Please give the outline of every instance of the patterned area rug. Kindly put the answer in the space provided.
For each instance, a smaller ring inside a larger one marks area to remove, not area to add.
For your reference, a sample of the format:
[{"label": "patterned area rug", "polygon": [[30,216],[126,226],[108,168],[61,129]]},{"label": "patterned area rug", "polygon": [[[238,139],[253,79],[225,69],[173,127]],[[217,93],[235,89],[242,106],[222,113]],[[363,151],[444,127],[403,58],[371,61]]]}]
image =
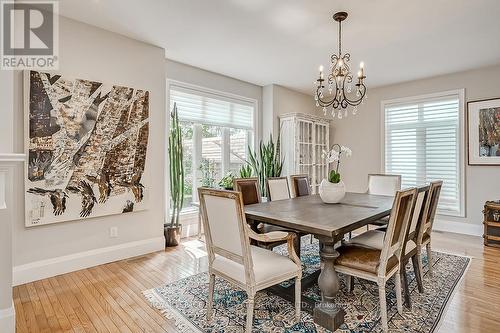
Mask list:
[{"label": "patterned area rug", "polygon": [[[206,306],[208,291],[208,273],[201,273],[178,281],[143,292],[153,307],[157,308],[168,318],[174,320],[181,332],[244,332],[246,312],[246,293],[219,278],[216,279],[214,311],[213,321],[209,324],[206,320]],[[397,313],[393,279],[389,280],[386,286],[389,324],[390,332],[434,332],[450,298],[469,265],[470,258],[437,252],[433,252],[433,277],[428,276],[428,260],[423,254],[424,272],[424,294],[418,292],[412,269],[408,267],[412,306],[412,312],[405,307],[402,316]],[[355,278],[355,287],[352,294],[347,292],[345,276],[340,275],[341,287],[335,301],[346,310],[345,323],[336,332],[382,332],[380,320],[378,290],[376,283]],[[256,294],[253,332],[330,332],[314,324],[312,316],[303,311],[300,323],[294,322],[294,309],[293,304],[267,291],[263,291]],[[310,274],[319,268],[318,243],[304,245],[301,250],[301,256],[304,266],[304,275]],[[319,301],[320,295],[319,286],[315,285],[303,292],[303,295]],[[286,252],[285,248],[276,248],[277,252]]]}]

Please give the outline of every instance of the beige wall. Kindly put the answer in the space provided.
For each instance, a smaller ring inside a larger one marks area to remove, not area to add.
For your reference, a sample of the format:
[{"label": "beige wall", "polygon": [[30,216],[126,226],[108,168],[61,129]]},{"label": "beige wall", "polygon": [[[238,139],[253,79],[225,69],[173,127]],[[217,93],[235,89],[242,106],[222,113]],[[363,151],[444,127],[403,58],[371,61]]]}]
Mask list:
[{"label": "beige wall", "polygon": [[[486,68],[458,73],[384,87],[368,89],[368,99],[359,109],[358,115],[341,120],[335,120],[332,125],[334,129],[334,142],[349,146],[353,151],[353,156],[344,160],[342,167],[342,175],[349,191],[365,191],[367,186],[367,173],[381,172],[381,101],[391,99],[465,88],[465,101],[496,97],[500,97],[500,66]],[[466,210],[466,218],[440,217],[443,219],[475,225],[475,230],[479,230],[478,226],[482,221],[482,207],[485,201],[500,198],[500,166],[472,166],[464,165],[466,180],[465,188]]]},{"label": "beige wall", "polygon": [[[165,211],[164,176],[166,131],[165,102],[165,79],[164,66],[165,58],[163,49],[140,42],[83,23],[60,17],[60,67],[58,72],[66,76],[98,80],[106,83],[123,85],[150,90],[150,135],[144,180],[149,186],[149,210],[134,213],[93,218],[82,221],[68,222],[28,228],[24,227],[24,184],[22,167],[16,170],[14,182],[14,196],[16,203],[15,218],[13,230],[14,266],[24,265],[32,262],[115,246],[162,237]],[[16,72],[14,79],[14,107],[13,111],[14,125],[14,152],[23,152],[23,107],[22,72]],[[118,227],[118,238],[109,238],[109,227]],[[162,245],[160,240],[156,247],[161,249]]]},{"label": "beige wall", "polygon": [[288,113],[300,113],[311,114],[319,116],[324,116],[315,105],[312,95],[301,93],[276,84],[272,84],[263,87],[264,102],[263,131],[262,131],[264,139],[267,139],[271,130],[274,137],[277,135],[279,128],[279,116]]}]

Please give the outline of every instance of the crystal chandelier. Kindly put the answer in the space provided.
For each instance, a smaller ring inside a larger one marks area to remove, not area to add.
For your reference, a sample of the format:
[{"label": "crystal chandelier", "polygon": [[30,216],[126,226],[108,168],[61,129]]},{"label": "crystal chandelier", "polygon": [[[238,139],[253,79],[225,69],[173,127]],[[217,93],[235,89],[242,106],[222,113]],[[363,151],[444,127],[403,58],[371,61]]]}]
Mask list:
[{"label": "crystal chandelier", "polygon": [[341,24],[349,15],[345,12],[338,12],[333,15],[333,19],[339,23],[338,55],[334,54],[331,56],[329,72],[325,80],[322,66],[319,67],[319,78],[315,81],[316,88],[315,99],[317,107],[322,107],[325,116],[327,112],[327,108],[331,107],[331,114],[335,119],[336,115],[340,120],[348,115],[348,107],[353,107],[352,111],[353,115],[357,113],[357,106],[363,102],[366,94],[366,87],[364,83],[365,76],[364,73],[364,63],[360,62],[360,68],[357,74],[357,82],[353,85],[353,76],[350,70],[349,64],[350,56],[349,52],[342,55]]}]

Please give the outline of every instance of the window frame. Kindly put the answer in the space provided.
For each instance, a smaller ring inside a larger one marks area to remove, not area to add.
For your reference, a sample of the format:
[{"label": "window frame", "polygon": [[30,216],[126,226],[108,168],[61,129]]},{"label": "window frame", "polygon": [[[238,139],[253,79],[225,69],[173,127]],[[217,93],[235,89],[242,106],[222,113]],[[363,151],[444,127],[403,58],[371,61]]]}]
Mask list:
[{"label": "window frame", "polygon": [[385,110],[389,105],[404,103],[421,103],[431,99],[442,98],[449,96],[458,96],[459,103],[458,118],[458,145],[457,150],[459,153],[458,163],[459,199],[459,212],[455,212],[447,210],[438,210],[437,214],[445,216],[462,217],[466,217],[466,194],[465,171],[465,151],[466,147],[465,142],[465,132],[464,128],[465,120],[465,111],[464,107],[465,103],[465,89],[458,89],[434,93],[384,100],[381,101],[380,122],[380,128],[381,132],[380,136],[381,154],[381,169],[383,173],[385,173],[386,145],[386,137]]},{"label": "window frame", "polygon": [[[258,146],[260,135],[260,119],[259,104],[257,99],[247,97],[235,94],[225,92],[185,82],[172,79],[166,79],[166,100],[167,110],[165,124],[167,140],[170,127],[170,119],[171,89],[177,87],[184,90],[192,91],[193,94],[199,93],[199,94],[211,96],[213,98],[230,99],[253,105],[253,130],[252,128],[253,136],[252,140],[254,148]],[[169,194],[169,181],[168,172],[169,168],[168,151],[168,144],[165,144],[166,158],[165,178],[167,198],[167,207],[170,206]],[[224,156],[224,148],[221,157],[223,166],[226,162],[229,167],[230,165],[230,156]],[[194,207],[192,208],[186,208],[182,209],[181,214],[190,214],[198,209]],[[228,128],[226,135],[227,136],[226,140],[229,140],[229,127],[220,126],[222,131]],[[229,161],[224,161],[225,157],[229,157]],[[166,216],[168,216],[169,211],[168,210]]]}]

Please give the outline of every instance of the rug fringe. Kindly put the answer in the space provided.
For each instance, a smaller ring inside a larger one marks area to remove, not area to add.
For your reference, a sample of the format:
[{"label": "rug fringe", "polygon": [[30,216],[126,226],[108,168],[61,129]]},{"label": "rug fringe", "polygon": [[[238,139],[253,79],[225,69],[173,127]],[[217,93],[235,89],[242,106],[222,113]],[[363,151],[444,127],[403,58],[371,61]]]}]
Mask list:
[{"label": "rug fringe", "polygon": [[160,299],[156,294],[155,289],[151,289],[142,292],[147,301],[156,309],[167,319],[174,322],[175,327],[182,333],[202,333],[202,331],[197,328],[177,311],[168,304]]}]

